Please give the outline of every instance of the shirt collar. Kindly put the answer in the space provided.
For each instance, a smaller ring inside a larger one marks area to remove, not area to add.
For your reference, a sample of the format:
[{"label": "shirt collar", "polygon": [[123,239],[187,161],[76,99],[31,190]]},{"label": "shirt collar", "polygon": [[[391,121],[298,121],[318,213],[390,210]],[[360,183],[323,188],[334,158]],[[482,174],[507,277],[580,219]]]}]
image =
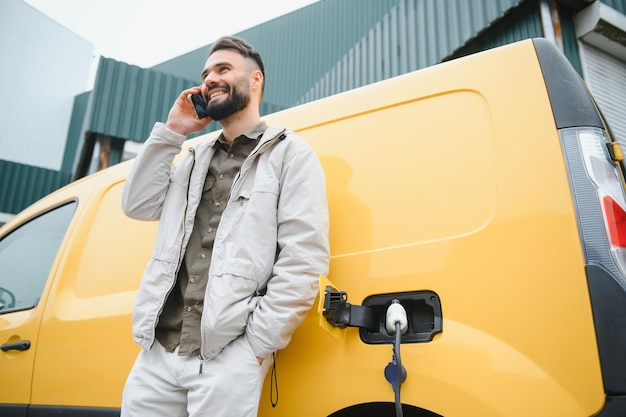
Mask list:
[{"label": "shirt collar", "polygon": [[[264,121],[260,121],[259,123],[244,132],[239,136],[235,140],[243,136],[251,140],[256,140],[260,139],[264,132],[268,129],[268,124]],[[224,138],[223,133],[221,133],[218,138],[216,144],[219,143],[219,144],[229,146]]]}]

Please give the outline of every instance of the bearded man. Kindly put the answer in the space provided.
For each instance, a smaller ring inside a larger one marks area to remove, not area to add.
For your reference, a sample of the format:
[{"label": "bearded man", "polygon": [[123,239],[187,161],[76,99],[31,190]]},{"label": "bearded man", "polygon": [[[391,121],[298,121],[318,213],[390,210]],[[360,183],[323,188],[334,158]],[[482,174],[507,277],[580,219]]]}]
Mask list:
[{"label": "bearded man", "polygon": [[[126,382],[122,403],[122,416],[177,417],[251,417],[256,415],[264,378],[274,359],[274,353],[288,344],[294,331],[307,314],[317,294],[319,275],[327,274],[329,261],[328,216],[324,174],[318,159],[308,145],[295,133],[283,127],[269,127],[261,120],[259,110],[265,83],[265,69],[259,53],[245,41],[236,37],[223,37],[213,44],[201,76],[202,84],[181,92],[171,109],[165,123],[157,123],[136,159],[123,189],[122,207],[126,215],[135,219],[160,221],[152,256],[144,272],[133,311],[133,332],[135,340],[142,348]],[[220,121],[222,133],[190,149],[173,168],[172,163],[188,134],[203,130],[213,120]],[[207,117],[199,118],[189,98],[199,93],[206,102]]]}]

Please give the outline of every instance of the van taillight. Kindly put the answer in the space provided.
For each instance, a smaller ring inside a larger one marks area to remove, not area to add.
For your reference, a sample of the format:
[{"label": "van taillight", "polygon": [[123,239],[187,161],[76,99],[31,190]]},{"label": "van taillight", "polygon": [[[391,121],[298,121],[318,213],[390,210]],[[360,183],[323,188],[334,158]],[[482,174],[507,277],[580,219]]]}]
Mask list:
[{"label": "van taillight", "polygon": [[611,197],[605,196],[603,199],[604,216],[606,220],[606,224],[612,245],[619,247],[626,247],[626,211],[616,202]]},{"label": "van taillight", "polygon": [[585,257],[588,264],[598,264],[618,274],[626,288],[626,196],[624,188],[624,182],[618,160],[621,154],[618,144],[611,143],[605,131],[597,128],[570,128],[561,130],[561,135],[575,199]]}]

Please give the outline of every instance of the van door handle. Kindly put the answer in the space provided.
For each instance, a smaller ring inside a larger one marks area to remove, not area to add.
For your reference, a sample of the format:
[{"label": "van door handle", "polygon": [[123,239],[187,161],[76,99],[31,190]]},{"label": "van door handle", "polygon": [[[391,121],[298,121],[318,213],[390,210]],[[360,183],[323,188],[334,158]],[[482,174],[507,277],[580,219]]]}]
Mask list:
[{"label": "van door handle", "polygon": [[31,345],[31,342],[27,340],[11,343],[7,343],[0,346],[0,349],[5,352],[12,350],[24,351],[29,349]]}]

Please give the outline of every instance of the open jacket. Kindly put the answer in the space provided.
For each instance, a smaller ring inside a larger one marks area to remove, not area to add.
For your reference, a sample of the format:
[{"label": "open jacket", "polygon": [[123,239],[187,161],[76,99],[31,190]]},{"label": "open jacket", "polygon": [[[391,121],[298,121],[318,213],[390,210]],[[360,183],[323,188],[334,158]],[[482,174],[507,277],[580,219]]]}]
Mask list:
[{"label": "open jacket", "polygon": [[[255,355],[262,358],[287,345],[294,331],[305,317],[317,294],[319,275],[327,275],[329,262],[328,215],[324,174],[318,159],[309,146],[296,134],[284,128],[269,127],[244,163],[233,183],[230,197],[216,233],[201,321],[201,355],[205,360],[214,357],[232,340],[245,333]],[[172,168],[172,161],[181,150],[185,137],[168,129],[161,123],[157,123],[134,163],[123,189],[122,208],[129,217],[142,220],[160,220],[152,256],[145,270],[137,296],[133,316],[133,331],[136,342],[149,350],[155,341],[155,328],[167,296],[174,285],[193,226],[196,210],[201,200],[203,185],[214,150],[215,137],[192,148]]]}]

